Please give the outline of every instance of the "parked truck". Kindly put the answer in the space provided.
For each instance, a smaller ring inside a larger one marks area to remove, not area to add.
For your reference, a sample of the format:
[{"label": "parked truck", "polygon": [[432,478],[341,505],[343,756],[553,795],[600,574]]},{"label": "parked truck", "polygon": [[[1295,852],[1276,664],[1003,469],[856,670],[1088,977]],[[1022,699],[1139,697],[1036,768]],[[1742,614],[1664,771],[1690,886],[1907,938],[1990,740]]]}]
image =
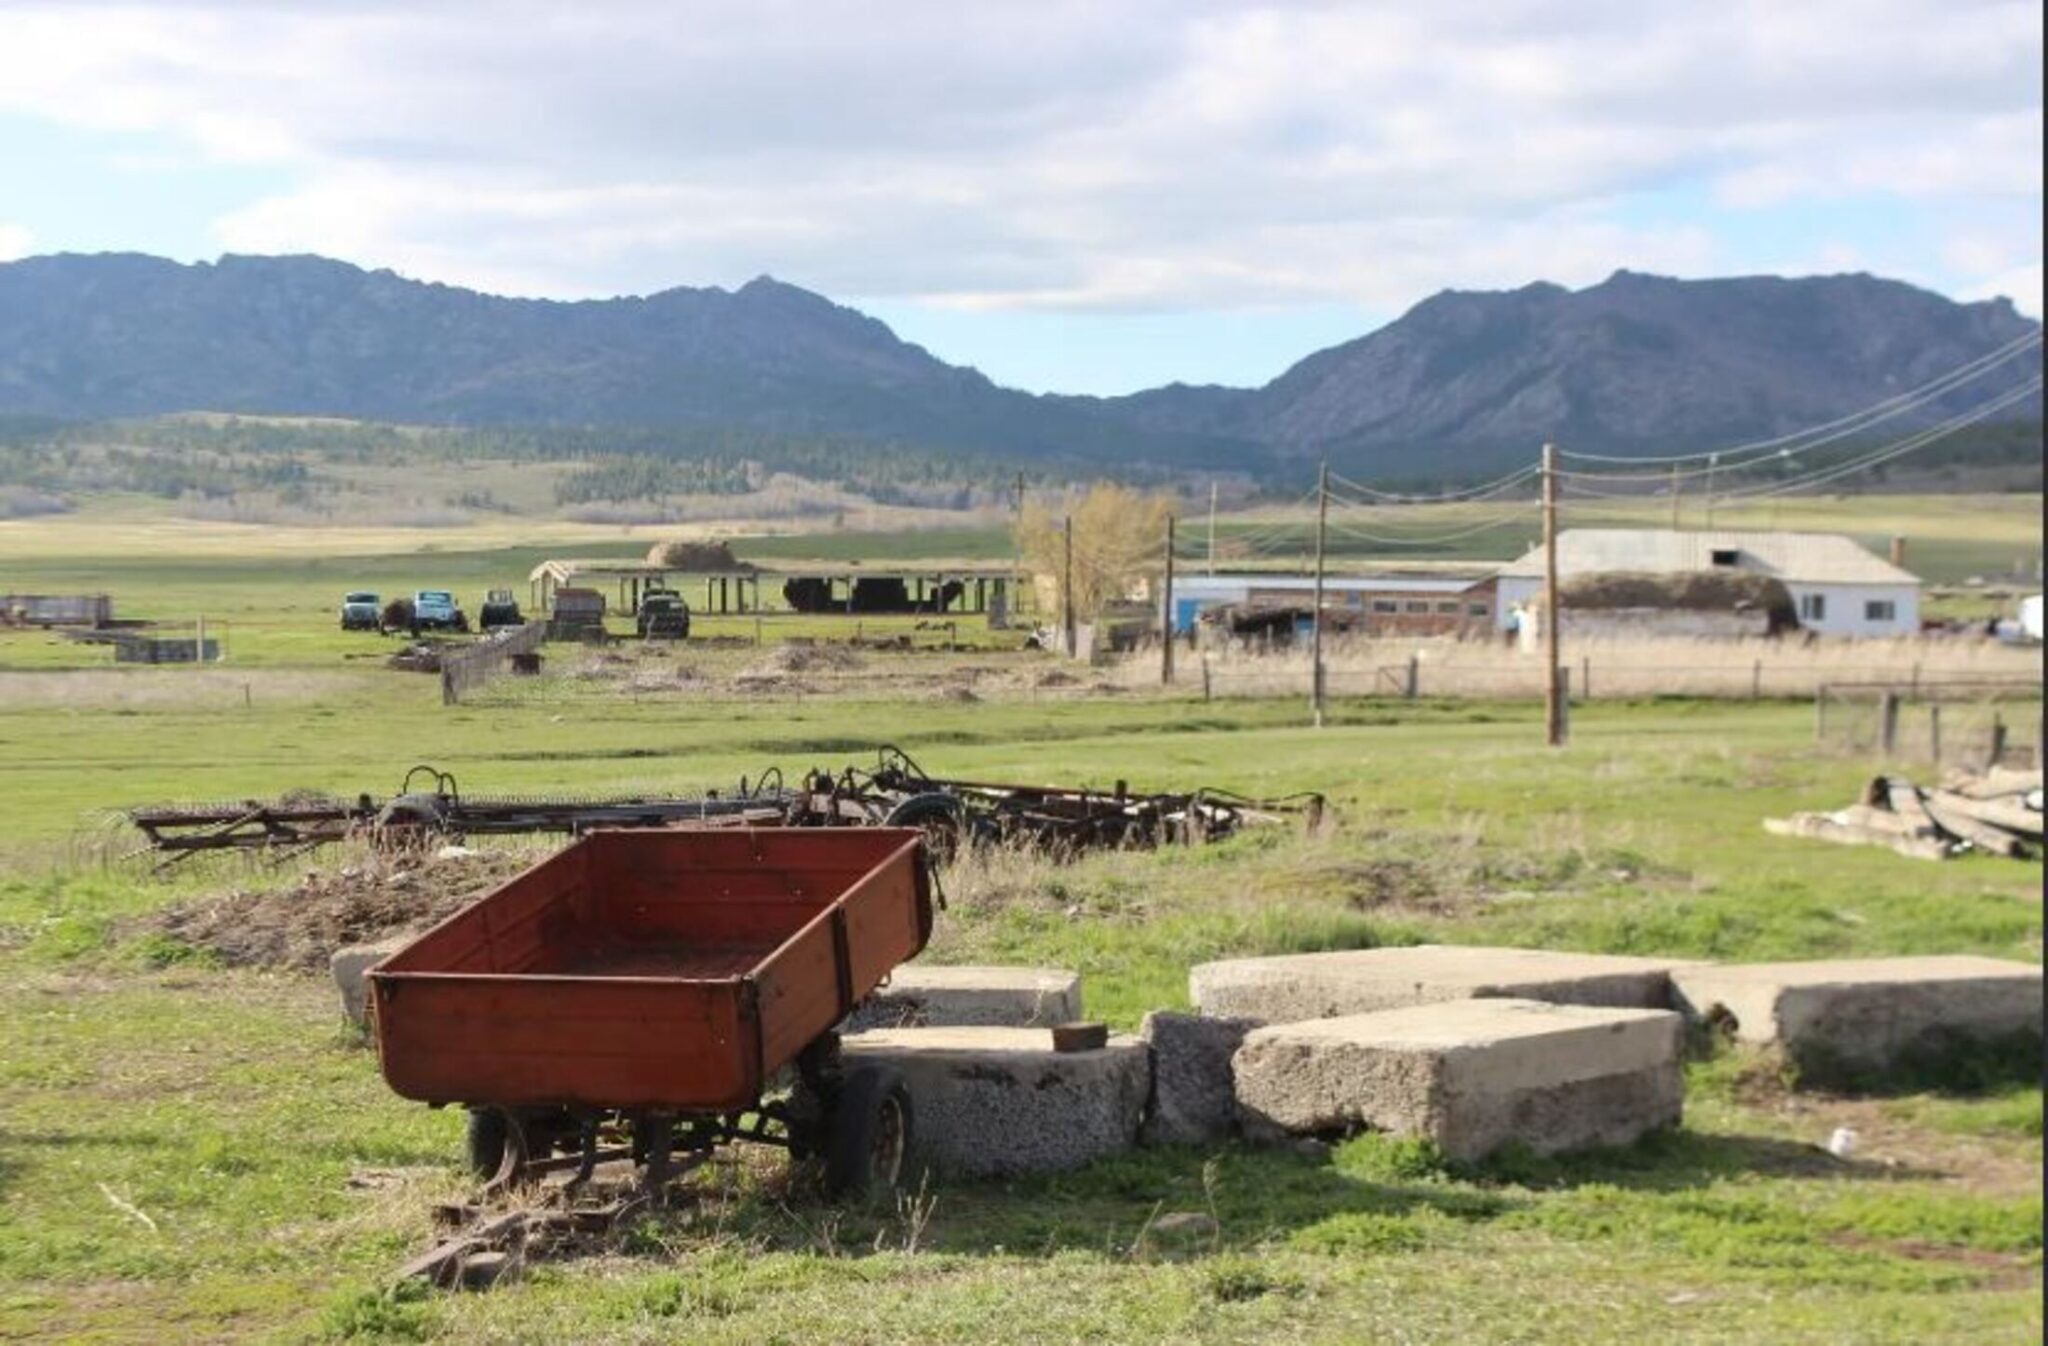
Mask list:
[{"label": "parked truck", "polygon": [[417,630],[431,630],[465,632],[469,629],[467,617],[455,600],[452,592],[440,590],[420,590],[413,595],[413,627]]},{"label": "parked truck", "polygon": [[687,639],[690,628],[690,610],[681,595],[672,589],[657,587],[648,589],[643,595],[636,616],[637,633],[643,639]]},{"label": "parked truck", "polygon": [[382,627],[383,608],[379,595],[369,591],[352,591],[345,594],[339,613],[340,628],[345,631],[379,631]]},{"label": "parked truck", "polygon": [[479,611],[479,628],[487,632],[503,627],[523,625],[523,618],[512,590],[499,588],[488,591]]}]

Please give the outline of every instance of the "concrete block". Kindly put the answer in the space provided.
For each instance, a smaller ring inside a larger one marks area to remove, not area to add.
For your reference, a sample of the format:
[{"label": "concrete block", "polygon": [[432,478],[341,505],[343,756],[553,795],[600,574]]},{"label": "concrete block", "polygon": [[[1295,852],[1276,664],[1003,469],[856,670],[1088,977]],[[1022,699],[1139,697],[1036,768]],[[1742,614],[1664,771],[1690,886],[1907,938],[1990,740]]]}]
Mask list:
[{"label": "concrete block", "polygon": [[2042,1034],[2044,973],[2039,965],[1974,956],[1935,956],[1758,964],[1700,965],[1673,972],[1674,1001],[1692,1019],[1731,1025],[1738,1041],[1780,1045],[1798,1065],[1815,1069],[1883,1070],[1917,1053],[1938,1053],[1959,1042]]},{"label": "concrete block", "polygon": [[1043,1027],[1079,1020],[1082,1016],[1081,983],[1078,973],[1055,969],[1001,966],[953,966],[912,964],[896,968],[888,983],[857,1008],[846,1024],[847,1033],[879,1028],[968,1026]]},{"label": "concrete block", "polygon": [[343,1014],[358,1027],[366,1027],[367,984],[365,975],[368,970],[409,943],[415,936],[408,934],[366,944],[341,947],[330,955],[330,970],[340,995]]},{"label": "concrete block", "polygon": [[1426,945],[1228,960],[1199,965],[1190,972],[1191,998],[1204,1015],[1248,1017],[1272,1024],[1379,1011],[1412,1005],[1476,998],[1515,998],[1605,1007],[1667,1008],[1671,969],[1689,964],[1674,960],[1500,948]]},{"label": "concrete block", "polygon": [[1429,1139],[1452,1159],[1478,1159],[1513,1140],[1541,1153],[1631,1142],[1649,1130],[1679,1121],[1683,1097],[1680,1015],[1666,1011],[1583,1007],[1515,999],[1475,999],[1265,1027],[1249,1033],[1233,1061],[1237,1096],[1248,1130],[1314,1133],[1364,1128]]},{"label": "concrete block", "polygon": [[1138,1036],[1152,1048],[1152,1094],[1139,1138],[1149,1145],[1207,1145],[1227,1139],[1236,1131],[1237,1117],[1231,1061],[1247,1032],[1258,1025],[1252,1019],[1216,1018],[1169,1011],[1156,1011],[1146,1015]]},{"label": "concrete block", "polygon": [[1150,1050],[1130,1035],[1113,1035],[1105,1048],[1077,1053],[1055,1053],[1045,1030],[996,1027],[882,1029],[846,1037],[841,1046],[846,1067],[885,1062],[903,1073],[911,1095],[915,1133],[910,1172],[927,1170],[940,1177],[975,1177],[1064,1170],[1128,1148],[1136,1137],[1150,1087]]}]

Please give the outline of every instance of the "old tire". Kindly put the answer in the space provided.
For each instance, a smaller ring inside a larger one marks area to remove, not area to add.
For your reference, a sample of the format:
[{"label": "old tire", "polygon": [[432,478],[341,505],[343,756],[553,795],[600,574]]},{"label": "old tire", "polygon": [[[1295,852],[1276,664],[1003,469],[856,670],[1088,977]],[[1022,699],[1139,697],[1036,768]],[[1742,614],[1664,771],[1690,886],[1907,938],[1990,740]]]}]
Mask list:
[{"label": "old tire", "polygon": [[884,1066],[862,1066],[850,1073],[841,1085],[825,1147],[827,1191],[836,1198],[855,1200],[892,1191],[906,1173],[913,1136],[913,1110],[908,1087],[899,1072]]},{"label": "old tire", "polygon": [[472,1174],[487,1180],[497,1175],[504,1160],[506,1147],[511,1142],[512,1130],[510,1119],[503,1110],[493,1107],[476,1107],[468,1110],[465,1137],[465,1155]]},{"label": "old tire", "polygon": [[895,806],[883,819],[883,826],[921,829],[925,834],[928,848],[936,860],[943,863],[952,859],[968,838],[968,824],[963,806],[957,797],[943,792],[927,792],[909,797]]}]

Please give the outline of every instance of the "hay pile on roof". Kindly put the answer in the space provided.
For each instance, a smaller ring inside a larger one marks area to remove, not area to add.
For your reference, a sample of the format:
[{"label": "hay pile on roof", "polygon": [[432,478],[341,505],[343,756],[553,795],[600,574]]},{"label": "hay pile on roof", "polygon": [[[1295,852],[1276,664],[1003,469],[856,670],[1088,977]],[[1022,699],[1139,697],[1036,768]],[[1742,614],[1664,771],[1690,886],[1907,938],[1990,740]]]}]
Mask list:
[{"label": "hay pile on roof", "polygon": [[1796,608],[1785,585],[1774,577],[1748,572],[1715,571],[1678,573],[1601,572],[1569,579],[1560,585],[1562,605],[1568,610],[1658,609],[1703,612],[1766,612],[1774,629],[1797,625]]},{"label": "hay pile on roof", "polygon": [[727,542],[673,540],[657,543],[648,551],[647,564],[687,573],[751,573],[758,567],[736,558]]}]

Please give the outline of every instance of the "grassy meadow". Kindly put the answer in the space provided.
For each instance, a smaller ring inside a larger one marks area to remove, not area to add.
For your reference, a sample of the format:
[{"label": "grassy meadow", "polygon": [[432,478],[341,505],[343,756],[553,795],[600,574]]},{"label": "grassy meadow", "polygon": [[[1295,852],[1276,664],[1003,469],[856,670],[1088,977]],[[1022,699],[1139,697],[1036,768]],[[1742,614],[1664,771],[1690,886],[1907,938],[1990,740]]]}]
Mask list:
[{"label": "grassy meadow", "polygon": [[[385,794],[413,762],[434,762],[474,793],[724,788],[743,773],[857,762],[892,741],[934,770],[1000,779],[1328,794],[1333,822],[1318,834],[1258,828],[1212,848],[1093,856],[1065,866],[1005,851],[956,861],[929,959],[1045,963],[1081,971],[1090,1015],[1130,1029],[1149,1008],[1185,1006],[1187,966],[1213,957],[1433,940],[1727,959],[1963,952],[2042,960],[2041,865],[1976,857],[1940,864],[1765,835],[1762,817],[1844,805],[1884,762],[1815,747],[1810,702],[1616,697],[1577,708],[1568,749],[1542,747],[1539,707],[1525,700],[1339,697],[1318,731],[1298,699],[1219,699],[1066,676],[1052,657],[1019,648],[863,657],[824,688],[786,683],[737,695],[761,650],[691,646],[613,670],[581,651],[445,709],[434,679],[382,669],[384,642],[331,629],[340,589],[516,584],[540,555],[644,552],[649,538],[467,536],[287,539],[266,551],[36,547],[26,525],[0,525],[0,590],[107,586],[124,615],[228,621],[233,657],[215,669],[127,669],[41,633],[0,633],[0,1143],[0,1340],[687,1340],[695,1342],[2038,1341],[2041,1335],[2042,1105],[2038,1064],[1989,1053],[1861,1093],[1828,1092],[1753,1052],[1708,1052],[1689,1065],[1686,1124],[1631,1148],[1551,1161],[1509,1152],[1479,1167],[1448,1164],[1421,1145],[1360,1135],[1326,1149],[1145,1150],[1055,1178],[932,1186],[919,1201],[841,1210],[773,1153],[736,1151],[698,1178],[695,1199],[582,1257],[536,1263],[518,1282],[480,1296],[392,1289],[391,1270],[431,1240],[430,1207],[463,1193],[459,1117],[396,1099],[321,976],[244,965],[146,928],[149,913],[300,877],[230,860],[160,879],[121,859],[120,805],[315,790]],[[1210,1214],[1215,1236],[1176,1246],[1148,1232],[1163,1213]],[[883,548],[983,556],[973,534],[901,534]],[[1818,1148],[1841,1125],[1862,1136],[1848,1161]],[[365,859],[337,850],[304,862],[329,877]],[[843,537],[758,544],[831,557]],[[1972,545],[1965,516],[1941,514],[1958,557]],[[641,678],[660,662],[695,675]]]}]

